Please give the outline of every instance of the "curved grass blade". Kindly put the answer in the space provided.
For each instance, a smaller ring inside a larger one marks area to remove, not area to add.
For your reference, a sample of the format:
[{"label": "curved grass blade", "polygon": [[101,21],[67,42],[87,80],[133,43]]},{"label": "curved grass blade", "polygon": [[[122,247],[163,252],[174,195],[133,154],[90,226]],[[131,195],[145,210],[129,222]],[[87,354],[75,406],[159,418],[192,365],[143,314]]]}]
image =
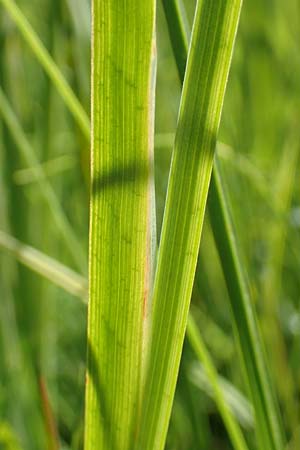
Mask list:
[{"label": "curved grass blade", "polygon": [[164,447],[176,383],[197,259],[207,196],[212,167],[217,134],[226,84],[241,5],[240,0],[216,1],[205,0],[197,3],[197,6],[182,96],[169,182],[154,284],[151,339],[151,344],[149,352],[146,383],[144,388],[143,413],[137,448],[145,450],[158,450]]},{"label": "curved grass blade", "polygon": [[84,273],[86,272],[85,255],[83,250],[78,240],[59,203],[56,195],[51,185],[48,181],[43,170],[40,165],[38,160],[19,123],[17,118],[12,109],[4,93],[0,86],[0,113],[15,142],[20,153],[29,167],[31,166],[32,174],[40,188],[40,193],[48,204],[50,210],[57,227],[58,227],[78,268]]},{"label": "curved grass blade", "polygon": [[64,289],[71,294],[81,298],[86,302],[87,300],[87,282],[84,277],[83,277],[64,265],[45,254],[32,247],[21,242],[5,232],[0,230],[0,247],[8,251],[21,263],[36,273],[42,276],[58,286]]},{"label": "curved grass blade", "polygon": [[[40,168],[43,172],[45,177],[49,178],[56,175],[61,174],[66,171],[73,169],[76,165],[78,159],[73,155],[67,155],[62,155],[39,164]],[[13,174],[13,181],[18,185],[27,185],[32,183],[36,183],[37,179],[37,167],[27,167],[29,168],[20,169],[16,170]],[[38,177],[41,178],[41,176]]]},{"label": "curved grass blade", "polygon": [[85,450],[100,448],[111,450],[132,450],[140,408],[144,330],[148,308],[151,279],[151,240],[153,233],[152,207],[153,195],[153,100],[155,80],[155,42],[154,38],[155,0],[123,0],[119,2],[94,0],[92,14],[92,181],[90,240],[90,290],[88,320],[88,365],[86,395]]},{"label": "curved grass blade", "polygon": [[54,61],[36,33],[17,5],[14,0],[0,0],[0,1],[7,11],[38,60],[53,83],[81,129],[88,141],[90,138],[90,123],[89,118],[79,101]]},{"label": "curved grass blade", "polygon": [[[208,205],[212,228],[220,258],[229,294],[235,329],[240,348],[240,354],[245,370],[246,378],[255,412],[257,437],[262,449],[282,450],[283,446],[283,437],[282,426],[277,404],[273,394],[267,368],[266,360],[263,350],[263,346],[256,319],[256,315],[251,302],[245,275],[243,271],[240,257],[238,253],[234,230],[229,211],[229,205],[224,194],[224,190],[217,164],[215,162],[211,183],[211,188]],[[174,21],[180,23],[182,19],[177,13],[174,7],[175,0],[171,2],[163,0],[163,3],[171,37],[174,29]],[[177,66],[181,80],[185,77],[181,62],[182,53],[177,55],[176,49],[173,45]],[[185,41],[181,41],[183,46]]]}]

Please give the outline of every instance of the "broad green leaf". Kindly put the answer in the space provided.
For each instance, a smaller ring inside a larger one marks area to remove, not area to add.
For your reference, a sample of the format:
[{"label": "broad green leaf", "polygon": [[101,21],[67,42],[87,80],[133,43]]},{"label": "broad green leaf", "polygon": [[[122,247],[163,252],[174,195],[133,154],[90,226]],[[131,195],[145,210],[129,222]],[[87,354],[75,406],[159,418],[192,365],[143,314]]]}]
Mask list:
[{"label": "broad green leaf", "polygon": [[39,186],[40,193],[44,198],[47,203],[52,214],[53,220],[60,231],[71,254],[78,268],[84,273],[86,272],[85,253],[74,232],[65,214],[51,185],[47,179],[43,170],[27,138],[20,125],[18,120],[11,107],[4,93],[0,86],[0,113],[16,144],[16,146],[27,165],[31,168],[33,176]]},{"label": "broad green leaf", "polygon": [[[220,173],[217,163],[215,163],[211,184],[210,195],[208,205],[212,228],[220,257],[223,271],[229,294],[235,330],[240,349],[240,353],[254,409],[256,422],[256,429],[260,446],[264,449],[279,450],[283,448],[282,426],[277,404],[273,394],[265,357],[263,349],[263,345],[257,323],[256,314],[251,302],[246,276],[243,269],[243,264],[238,250],[228,202],[225,195]],[[175,7],[176,0],[170,2],[163,0],[164,8],[168,23],[171,38],[173,42],[174,22],[180,24],[183,20]],[[183,80],[184,74],[182,67],[182,51],[178,54],[174,45],[173,46],[175,57],[180,78]],[[181,48],[185,46],[185,40],[182,39]]]},{"label": "broad green leaf", "polygon": [[176,383],[196,266],[205,209],[222,106],[241,4],[240,0],[218,1],[202,0],[197,5],[181,102],[172,161],[156,271],[154,285],[151,336],[151,343],[148,356],[147,376],[144,388],[143,413],[137,449],[150,450],[164,449],[165,441]]},{"label": "broad green leaf", "polygon": [[90,139],[90,125],[89,118],[82,106],[49,53],[36,33],[22,12],[18,7],[14,0],[0,0],[3,5],[18,28],[34,54],[45,71],[56,87],[59,93],[80,127],[87,139]]},{"label": "broad green leaf", "polygon": [[155,0],[102,1],[94,0],[92,14],[92,180],[90,239],[90,290],[88,320],[88,366],[86,395],[85,450],[103,449],[112,450],[132,450],[140,408],[143,351],[149,305],[148,299],[151,287],[151,238],[156,246],[153,225],[153,155],[153,100],[155,80],[155,45],[154,34]]}]

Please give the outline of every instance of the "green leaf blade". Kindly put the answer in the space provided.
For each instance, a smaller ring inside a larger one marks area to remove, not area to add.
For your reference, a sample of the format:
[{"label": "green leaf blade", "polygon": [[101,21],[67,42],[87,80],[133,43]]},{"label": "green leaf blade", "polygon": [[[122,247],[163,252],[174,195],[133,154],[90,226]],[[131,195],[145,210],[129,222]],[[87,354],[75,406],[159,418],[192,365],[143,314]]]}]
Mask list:
[{"label": "green leaf blade", "polygon": [[154,70],[155,64],[153,43],[155,8],[154,1],[124,1],[118,4],[113,1],[95,0],[93,4],[92,83],[92,187],[90,241],[90,286],[88,342],[88,367],[86,397],[85,450],[98,448],[120,450],[131,449],[136,429],[135,423],[139,413],[145,316],[150,289],[152,220],[153,182],[152,155]]},{"label": "green leaf blade", "polygon": [[273,388],[266,362],[267,361],[259,328],[257,322],[256,314],[252,307],[247,280],[241,261],[231,220],[230,210],[220,169],[216,163],[213,181],[211,185],[209,209],[214,236],[223,265],[226,261],[227,270],[223,270],[230,298],[235,330],[239,344],[241,357],[245,370],[246,379],[253,403],[255,413],[258,442],[263,448],[280,450],[284,448],[282,425],[277,403],[274,395]]},{"label": "green leaf blade", "polygon": [[204,1],[198,3],[182,97],[167,196],[157,268],[154,285],[152,338],[149,356],[148,376],[146,381],[143,417],[139,439],[138,448],[156,450],[164,447],[179,365],[199,247],[206,202],[221,111],[241,3],[240,1]]}]

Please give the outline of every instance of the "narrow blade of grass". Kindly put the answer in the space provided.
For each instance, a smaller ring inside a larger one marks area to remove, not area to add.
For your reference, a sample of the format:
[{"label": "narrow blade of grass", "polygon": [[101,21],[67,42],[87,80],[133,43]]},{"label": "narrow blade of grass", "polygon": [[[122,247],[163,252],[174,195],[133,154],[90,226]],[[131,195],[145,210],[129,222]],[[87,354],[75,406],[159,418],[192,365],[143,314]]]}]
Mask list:
[{"label": "narrow blade of grass", "polygon": [[151,341],[143,403],[143,413],[137,448],[145,450],[158,450],[164,447],[176,383],[197,259],[216,142],[226,84],[241,5],[240,1],[205,1],[197,2],[197,6],[181,103],[170,175],[154,284]]},{"label": "narrow blade of grass", "polygon": [[224,184],[221,179],[220,172],[217,168],[214,173],[214,181],[211,185],[209,209],[213,232],[219,253],[229,294],[234,323],[234,327],[239,344],[241,358],[244,365],[246,378],[254,408],[258,441],[261,448],[283,450],[282,426],[277,404],[275,400],[271,381],[269,377],[265,355],[255,312],[251,302],[247,280],[237,248],[236,240],[229,210],[229,205],[224,192]]},{"label": "narrow blade of grass", "polygon": [[[278,407],[273,394],[264,355],[262,342],[257,324],[256,315],[251,302],[246,280],[237,248],[228,202],[225,197],[219,171],[215,163],[211,184],[211,194],[208,202],[208,206],[212,228],[220,258],[230,298],[235,330],[240,348],[240,353],[245,370],[247,382],[250,392],[255,414],[257,435],[261,448],[281,450],[283,446],[282,427]],[[163,1],[164,7],[170,32],[171,40],[175,21],[179,23],[183,20],[178,14],[173,2]],[[175,45],[173,47],[177,66],[181,80],[185,77],[181,62],[182,52],[177,54]],[[182,39],[182,46],[186,43]]]},{"label": "narrow blade of grass", "polygon": [[88,140],[90,139],[90,123],[89,118],[79,101],[49,53],[32,27],[22,12],[17,5],[14,0],[0,0],[1,2],[20,31],[23,37],[53,83],[81,129]]},{"label": "narrow blade of grass", "polygon": [[8,251],[21,263],[38,274],[44,277],[56,285],[64,289],[70,293],[83,299],[87,300],[87,282],[84,277],[83,277],[64,265],[36,249],[21,242],[3,231],[0,230],[0,247]]},{"label": "narrow blade of grass", "polygon": [[64,172],[73,169],[76,165],[77,160],[75,156],[71,155],[62,155],[57,157],[40,164],[40,168],[36,167],[30,167],[23,169],[19,169],[14,172],[13,177],[14,182],[19,185],[27,185],[36,182],[38,178],[41,178],[41,174],[37,177],[37,172],[42,170],[45,176],[49,177],[59,175]]},{"label": "narrow blade of grass", "polygon": [[92,21],[92,183],[90,241],[90,291],[88,321],[88,364],[86,398],[85,437],[85,450],[100,448],[111,450],[132,450],[137,420],[139,413],[144,323],[147,315],[151,278],[151,245],[152,227],[153,173],[152,163],[153,139],[153,102],[155,75],[154,32],[155,4],[153,0],[129,0],[120,2],[97,0],[93,1]]}]

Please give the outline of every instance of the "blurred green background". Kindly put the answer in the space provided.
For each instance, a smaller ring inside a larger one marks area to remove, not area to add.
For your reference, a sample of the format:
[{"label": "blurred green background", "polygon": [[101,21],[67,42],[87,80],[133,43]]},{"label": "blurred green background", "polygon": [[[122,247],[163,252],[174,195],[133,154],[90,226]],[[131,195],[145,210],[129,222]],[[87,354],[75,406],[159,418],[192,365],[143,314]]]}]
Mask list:
[{"label": "blurred green background", "polygon": [[[278,395],[290,449],[300,449],[299,393],[300,373],[300,312],[299,308],[300,276],[300,186],[299,182],[300,90],[300,3],[296,0],[244,0],[243,8],[222,118],[217,152],[230,196],[239,245],[249,277],[252,296],[258,314],[273,379]],[[83,275],[87,273],[89,182],[89,144],[74,122],[59,95],[17,29],[0,4],[0,204],[0,229],[61,262]],[[0,247],[0,450],[82,449],[86,339],[86,307],[77,299],[18,263],[14,257]],[[251,408],[241,395],[247,396],[234,340],[226,289],[208,219],[204,229],[193,295],[193,308],[202,334],[220,374],[227,380],[225,389],[234,404],[234,411],[244,430],[251,449],[256,449]],[[85,0],[18,0],[17,4],[33,26],[88,112],[90,100],[90,3]],[[167,444],[169,450],[226,450],[232,448],[210,392],[210,388],[191,348],[185,344]],[[161,5],[158,1],[157,21],[158,65],[156,108],[155,166],[158,224],[160,228],[173,140],[180,97],[180,86]],[[40,165],[56,195],[65,219],[71,224],[75,239],[56,225],[59,220],[56,208],[50,208],[45,186],[39,180],[35,170]],[[194,0],[185,1],[191,23],[193,18]],[[24,146],[31,151],[33,158],[24,157]],[[15,115],[9,123],[7,108]]]}]

